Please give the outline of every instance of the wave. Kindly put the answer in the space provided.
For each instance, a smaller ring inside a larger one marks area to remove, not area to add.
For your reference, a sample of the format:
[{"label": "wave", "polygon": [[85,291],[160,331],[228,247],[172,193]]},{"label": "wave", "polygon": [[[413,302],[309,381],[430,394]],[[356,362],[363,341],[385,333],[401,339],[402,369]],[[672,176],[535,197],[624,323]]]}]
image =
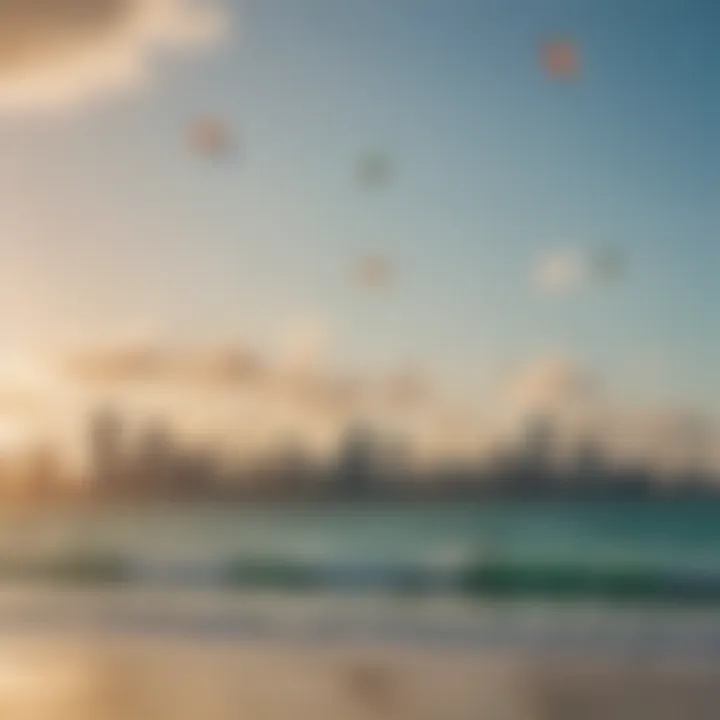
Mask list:
[{"label": "wave", "polygon": [[295,558],[240,557],[210,562],[164,562],[142,561],[110,553],[79,553],[46,558],[24,559],[10,558],[0,559],[0,583],[35,582],[75,586],[130,585],[176,586],[244,592],[261,591],[321,593],[328,592],[382,593],[412,597],[445,595],[499,601],[524,600],[634,602],[720,605],[720,573],[616,562],[612,564],[523,561],[504,559],[471,560],[453,567],[417,564],[344,562]]}]

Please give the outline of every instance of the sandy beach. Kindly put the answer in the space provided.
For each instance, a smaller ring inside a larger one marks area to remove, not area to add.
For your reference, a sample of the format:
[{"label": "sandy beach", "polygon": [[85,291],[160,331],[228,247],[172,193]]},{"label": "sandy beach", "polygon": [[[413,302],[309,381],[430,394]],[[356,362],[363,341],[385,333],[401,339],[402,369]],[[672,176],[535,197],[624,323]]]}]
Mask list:
[{"label": "sandy beach", "polygon": [[478,653],[364,646],[349,643],[329,648],[300,643],[227,642],[176,637],[153,638],[61,634],[50,636],[7,637],[0,642],[0,716],[5,720],[193,720],[358,720],[376,718],[417,720],[587,720],[710,720],[716,718],[720,691],[720,668],[690,660],[634,661],[628,658],[605,656],[593,659],[577,654],[517,652],[488,652]]},{"label": "sandy beach", "polygon": [[717,614],[565,606],[485,606],[363,598],[295,598],[159,592],[32,592],[6,589],[0,596],[0,720],[371,720],[616,720],[715,720],[720,699],[720,624]]}]

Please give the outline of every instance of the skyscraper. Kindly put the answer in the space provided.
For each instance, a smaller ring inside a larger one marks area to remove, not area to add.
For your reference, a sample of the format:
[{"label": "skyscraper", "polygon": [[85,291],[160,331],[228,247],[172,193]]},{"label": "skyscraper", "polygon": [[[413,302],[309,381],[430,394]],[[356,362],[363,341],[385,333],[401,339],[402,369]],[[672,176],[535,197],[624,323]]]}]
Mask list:
[{"label": "skyscraper", "polygon": [[522,487],[529,489],[537,489],[551,485],[556,457],[555,434],[555,429],[552,418],[545,414],[536,414],[527,418],[524,428],[520,458],[520,474],[517,479]]},{"label": "skyscraper", "polygon": [[90,471],[91,479],[94,490],[102,495],[117,495],[122,488],[125,466],[123,451],[123,427],[121,418],[110,408],[102,408],[95,413],[90,424]]},{"label": "skyscraper", "polygon": [[135,474],[135,483],[141,495],[165,498],[172,498],[178,467],[179,456],[173,438],[168,428],[162,422],[155,422],[149,426],[140,440],[136,461]]},{"label": "skyscraper", "polygon": [[360,495],[369,489],[374,479],[375,464],[374,459],[374,445],[371,433],[365,427],[356,427],[349,430],[340,448],[338,468],[338,486],[345,493],[352,495]]}]

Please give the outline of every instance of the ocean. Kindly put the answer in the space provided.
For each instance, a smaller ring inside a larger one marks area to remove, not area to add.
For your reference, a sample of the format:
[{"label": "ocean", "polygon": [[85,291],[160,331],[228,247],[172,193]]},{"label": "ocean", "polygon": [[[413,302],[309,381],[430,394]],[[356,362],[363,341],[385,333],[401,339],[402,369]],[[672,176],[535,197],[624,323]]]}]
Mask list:
[{"label": "ocean", "polygon": [[0,582],[54,581],[60,584],[162,586],[314,593],[342,592],[486,596],[513,598],[536,595],[551,599],[583,597],[714,603],[720,600],[720,501],[561,502],[553,501],[426,504],[350,504],[219,506],[106,507],[4,514],[0,527]]},{"label": "ocean", "polygon": [[552,720],[715,718],[720,694],[720,609],[716,580],[720,571],[720,505],[709,503],[567,503],[539,502],[471,505],[395,505],[102,508],[5,514],[0,531],[0,715],[4,718],[51,720],[193,720],[374,718]]}]

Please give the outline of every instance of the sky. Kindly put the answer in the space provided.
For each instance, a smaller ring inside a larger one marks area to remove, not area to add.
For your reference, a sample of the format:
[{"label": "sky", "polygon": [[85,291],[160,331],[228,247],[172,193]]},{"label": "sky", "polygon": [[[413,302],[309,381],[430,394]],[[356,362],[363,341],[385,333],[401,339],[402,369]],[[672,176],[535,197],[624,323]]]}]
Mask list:
[{"label": "sky", "polygon": [[[195,420],[194,431],[238,433],[238,412],[251,424],[276,401],[265,434],[315,424],[316,404],[332,398],[328,427],[367,409],[368,397],[406,383],[422,416],[397,420],[470,444],[535,405],[570,407],[571,424],[587,411],[588,385],[600,394],[591,411],[627,440],[662,418],[720,416],[720,334],[716,321],[720,174],[720,53],[713,30],[720,18],[716,3],[698,0],[212,0],[202,3],[179,0],[15,0],[0,4],[0,40],[8,49],[0,55],[0,289],[3,348],[0,352],[0,436],[16,437],[39,425],[56,428],[66,413],[107,397]],[[221,353],[234,362],[257,356],[264,380],[254,411],[244,392],[220,397],[199,387]],[[192,127],[199,122],[215,122],[233,146],[219,155],[193,145]],[[541,61],[547,44],[570,48],[577,66],[574,77],[555,76]],[[355,270],[370,257],[383,264],[386,277],[378,284]],[[386,170],[375,184],[358,183],[358,172],[375,158]],[[344,389],[345,414],[334,414],[339,383]]]}]

